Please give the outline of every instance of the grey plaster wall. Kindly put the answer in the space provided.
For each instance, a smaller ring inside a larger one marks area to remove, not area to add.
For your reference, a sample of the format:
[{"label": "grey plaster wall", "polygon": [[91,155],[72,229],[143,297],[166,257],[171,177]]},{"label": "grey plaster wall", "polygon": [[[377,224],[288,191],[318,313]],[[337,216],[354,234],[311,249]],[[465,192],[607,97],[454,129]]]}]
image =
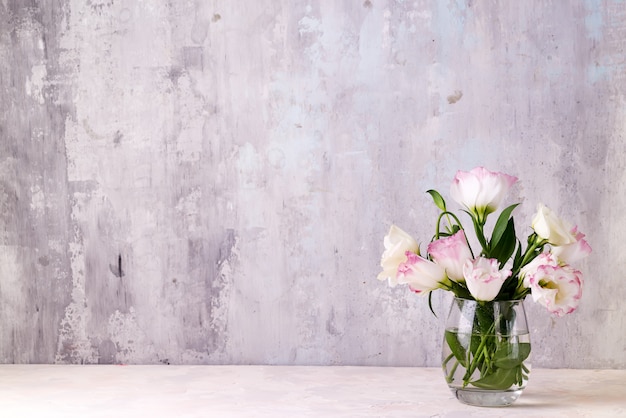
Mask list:
[{"label": "grey plaster wall", "polygon": [[433,300],[439,319],[429,313],[426,299],[376,281],[383,237],[392,221],[426,242],[433,233],[435,210],[424,191],[437,187],[446,197],[454,172],[483,165],[521,178],[508,200],[523,202],[515,218],[523,233],[539,201],[545,203],[586,232],[595,253],[580,266],[586,279],[584,299],[577,313],[557,320],[527,301],[534,342],[534,366],[626,368],[626,244],[626,169],[626,2],[617,0],[551,1],[243,1],[88,0],[40,1],[4,0],[0,2],[0,363],[104,363],[437,365],[448,295],[436,293]]}]

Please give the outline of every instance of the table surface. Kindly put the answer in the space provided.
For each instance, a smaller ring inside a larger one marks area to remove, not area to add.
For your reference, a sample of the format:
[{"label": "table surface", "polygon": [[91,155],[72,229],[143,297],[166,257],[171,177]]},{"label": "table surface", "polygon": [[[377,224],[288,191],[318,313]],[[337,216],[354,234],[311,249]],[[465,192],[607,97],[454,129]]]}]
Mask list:
[{"label": "table surface", "polygon": [[482,408],[463,405],[456,400],[446,386],[440,368],[387,367],[241,366],[147,366],[98,365],[85,366],[51,365],[0,365],[0,413],[2,417],[400,417],[466,418],[471,417],[626,417],[626,370],[586,370],[548,369],[532,370],[528,386],[519,400],[513,406],[502,408]]}]

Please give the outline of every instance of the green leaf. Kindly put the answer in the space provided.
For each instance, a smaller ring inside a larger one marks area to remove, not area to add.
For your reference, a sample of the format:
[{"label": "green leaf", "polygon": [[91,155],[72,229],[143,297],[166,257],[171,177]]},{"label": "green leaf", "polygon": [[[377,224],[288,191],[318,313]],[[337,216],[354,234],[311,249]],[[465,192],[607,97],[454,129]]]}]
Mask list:
[{"label": "green leaf", "polygon": [[446,205],[444,200],[440,194],[435,190],[431,190],[433,189],[427,191],[432,197],[435,204],[438,208],[445,212],[446,210]]},{"label": "green leaf", "polygon": [[496,299],[497,300],[505,301],[514,299],[515,292],[519,284],[519,280],[517,275],[513,275],[508,278],[504,282],[498,295]]},{"label": "green leaf", "polygon": [[530,343],[504,342],[496,351],[494,355],[494,363],[497,368],[510,369],[520,366],[523,362],[529,356],[531,349]]},{"label": "green leaf", "polygon": [[493,248],[497,246],[504,233],[507,228],[510,216],[512,212],[519,204],[514,204],[504,209],[499,216],[494,228],[490,242],[490,247]]},{"label": "green leaf", "polygon": [[498,368],[493,372],[475,381],[469,382],[473,385],[479,388],[486,389],[504,390],[509,388],[515,384],[517,380],[517,368],[510,369]]},{"label": "green leaf", "polygon": [[491,339],[495,338],[493,333],[494,331],[494,315],[493,304],[490,302],[478,302],[475,312],[474,324],[475,328],[480,329],[481,337],[485,339]]},{"label": "green leaf", "polygon": [[466,354],[466,349],[461,343],[458,338],[458,334],[451,331],[447,330],[445,332],[445,340],[452,353],[461,365],[466,368],[467,361]]},{"label": "green leaf", "polygon": [[488,338],[488,337],[483,336],[481,339],[481,335],[477,333],[473,333],[470,340],[470,353],[472,353],[472,358],[476,358],[478,348],[482,342],[482,338]]},{"label": "green leaf", "polygon": [[502,268],[506,262],[512,255],[515,250],[517,243],[517,239],[515,235],[515,230],[513,217],[508,220],[507,226],[502,235],[497,245],[491,249],[490,257],[497,259],[500,263],[500,267]]}]

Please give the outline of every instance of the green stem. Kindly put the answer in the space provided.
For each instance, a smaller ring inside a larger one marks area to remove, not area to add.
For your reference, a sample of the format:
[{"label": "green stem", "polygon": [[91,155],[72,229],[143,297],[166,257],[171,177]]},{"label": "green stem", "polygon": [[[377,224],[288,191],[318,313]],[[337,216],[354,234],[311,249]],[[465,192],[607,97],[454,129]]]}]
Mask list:
[{"label": "green stem", "polygon": [[472,215],[472,219],[477,238],[483,250],[482,252],[485,257],[489,257],[490,250],[486,239],[484,235],[484,222],[482,222],[478,219],[473,216]]},{"label": "green stem", "polygon": [[440,233],[440,226],[441,220],[445,215],[448,219],[447,220],[449,226],[448,228],[450,232],[452,229],[452,224],[449,219],[451,215],[452,216],[456,222],[460,229],[464,230],[464,229],[458,217],[451,212],[446,211],[442,211],[439,216],[437,220],[436,226],[436,230],[435,239],[439,239]]},{"label": "green stem", "polygon": [[442,362],[442,366],[444,366],[445,367],[450,360],[454,357],[454,353],[452,353]]},{"label": "green stem", "polygon": [[514,298],[512,299],[519,300],[524,299],[531,291],[531,289],[524,287],[523,280],[520,280],[514,294]]},{"label": "green stem", "polygon": [[446,381],[449,383],[451,383],[454,379],[454,377],[453,377],[459,365],[460,364],[458,360],[455,360],[455,363],[450,372],[446,377]]},{"label": "green stem", "polygon": [[[494,337],[495,333],[496,321],[500,320],[500,314],[497,319],[493,317],[493,310],[490,303],[480,303],[476,306],[475,327],[480,333],[480,341],[475,349],[468,351],[468,356],[471,351],[474,357],[470,360],[468,357],[466,372],[463,379],[465,387],[468,384],[472,376],[478,367],[480,367],[481,378],[486,374],[490,373],[493,366],[494,343],[495,343]],[[470,342],[470,347],[473,345]]]},{"label": "green stem", "polygon": [[516,277],[522,268],[540,254],[534,251],[539,248],[543,248],[543,247],[547,242],[547,240],[541,239],[533,232],[533,239],[531,244],[529,245],[522,258],[522,260],[516,268],[512,273],[512,277]]},{"label": "green stem", "polygon": [[[491,333],[495,332],[495,320],[489,328],[486,333],[481,332],[481,341],[477,349],[476,348],[476,353],[469,363],[468,360],[469,365],[463,378],[464,383],[463,387],[467,385],[473,373],[478,366],[481,359],[486,356],[486,345]],[[468,350],[468,356],[470,351]]]}]

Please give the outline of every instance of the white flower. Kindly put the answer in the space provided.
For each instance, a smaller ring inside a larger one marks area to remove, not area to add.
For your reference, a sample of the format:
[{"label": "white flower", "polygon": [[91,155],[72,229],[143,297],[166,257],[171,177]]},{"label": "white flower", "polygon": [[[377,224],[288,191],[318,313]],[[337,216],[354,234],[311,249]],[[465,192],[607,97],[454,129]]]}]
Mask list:
[{"label": "white flower", "polygon": [[572,312],[578,307],[582,294],[582,274],[568,265],[560,266],[553,266],[545,265],[540,267],[531,275],[529,275],[529,282],[531,290],[531,294],[534,301],[539,303],[548,309],[548,311],[560,317]]},{"label": "white flower", "polygon": [[571,232],[575,239],[574,243],[558,246],[553,246],[552,251],[561,263],[571,264],[581,260],[590,254],[592,250],[589,244],[584,239],[585,235],[577,231],[577,227],[574,227]]},{"label": "white flower", "polygon": [[531,225],[537,235],[541,238],[546,240],[551,244],[555,246],[561,246],[576,243],[576,238],[572,231],[571,226],[559,218],[548,208],[544,205],[540,203],[537,208],[537,212],[532,220]]},{"label": "white flower", "polygon": [[445,270],[437,264],[425,259],[414,253],[407,251],[406,255],[407,261],[398,267],[397,283],[402,284],[408,284],[411,290],[417,293],[428,292],[436,289],[442,287],[442,284],[451,284],[446,276]]},{"label": "white flower", "polygon": [[506,269],[500,271],[497,259],[489,259],[481,257],[474,260],[467,260],[463,269],[466,285],[471,294],[476,300],[483,301],[491,301],[497,296],[505,280],[510,276],[512,272]]},{"label": "white flower", "polygon": [[452,183],[450,192],[453,199],[464,206],[471,212],[476,215],[479,221],[483,224],[486,215],[495,211],[506,193],[517,180],[517,178],[506,174],[496,172],[492,172],[482,167],[477,167],[468,172],[458,171]]},{"label": "white flower", "polygon": [[388,280],[390,286],[394,286],[399,283],[397,281],[398,267],[407,260],[406,252],[419,254],[419,245],[409,234],[392,224],[388,233],[384,238],[384,244],[385,250],[382,255],[380,264],[383,270],[377,277],[380,280]]}]

